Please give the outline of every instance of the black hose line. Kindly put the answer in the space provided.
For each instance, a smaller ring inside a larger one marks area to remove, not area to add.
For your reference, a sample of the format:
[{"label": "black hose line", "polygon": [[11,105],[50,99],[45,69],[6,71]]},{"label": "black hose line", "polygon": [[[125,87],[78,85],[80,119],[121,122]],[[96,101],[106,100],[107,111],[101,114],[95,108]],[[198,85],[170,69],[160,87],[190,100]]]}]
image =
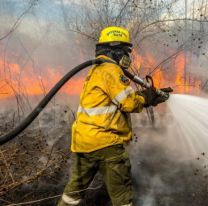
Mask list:
[{"label": "black hose line", "polygon": [[16,137],[19,134],[28,126],[33,122],[33,121],[39,114],[49,102],[62,86],[71,78],[80,71],[85,68],[92,65],[96,64],[100,64],[106,62],[104,61],[106,60],[102,59],[97,58],[99,59],[90,60],[83,63],[77,66],[70,71],[55,85],[41,101],[31,113],[15,128],[6,134],[1,136],[0,137],[0,145],[4,144],[9,141]]}]

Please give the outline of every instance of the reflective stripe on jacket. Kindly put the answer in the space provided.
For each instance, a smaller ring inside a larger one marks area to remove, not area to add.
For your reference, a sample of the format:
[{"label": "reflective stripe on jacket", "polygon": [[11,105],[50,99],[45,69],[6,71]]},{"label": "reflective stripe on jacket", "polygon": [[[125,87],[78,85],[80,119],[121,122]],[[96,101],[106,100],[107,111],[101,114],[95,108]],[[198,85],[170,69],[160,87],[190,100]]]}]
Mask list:
[{"label": "reflective stripe on jacket", "polygon": [[[111,145],[120,144],[130,140],[132,135],[130,116],[130,112],[141,112],[143,108],[144,100],[142,96],[137,95],[130,85],[130,81],[125,77],[121,68],[117,65],[113,63],[104,63],[98,66],[92,66],[87,76],[80,98],[80,105],[77,112],[77,117],[72,128],[72,133],[71,150],[74,152],[91,152]],[[103,58],[110,59],[104,56],[98,56]]]}]

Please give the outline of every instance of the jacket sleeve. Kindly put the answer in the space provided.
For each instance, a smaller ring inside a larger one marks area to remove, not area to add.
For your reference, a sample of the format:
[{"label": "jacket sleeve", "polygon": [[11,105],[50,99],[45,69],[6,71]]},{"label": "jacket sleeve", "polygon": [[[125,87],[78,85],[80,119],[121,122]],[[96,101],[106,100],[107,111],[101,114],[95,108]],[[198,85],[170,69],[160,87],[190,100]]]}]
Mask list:
[{"label": "jacket sleeve", "polygon": [[145,102],[144,97],[138,95],[130,85],[130,81],[124,74],[121,68],[118,66],[114,64],[106,63],[105,67],[103,70],[103,80],[105,91],[110,98],[113,103],[116,104],[119,109],[124,112],[141,112],[143,108],[143,106]]}]

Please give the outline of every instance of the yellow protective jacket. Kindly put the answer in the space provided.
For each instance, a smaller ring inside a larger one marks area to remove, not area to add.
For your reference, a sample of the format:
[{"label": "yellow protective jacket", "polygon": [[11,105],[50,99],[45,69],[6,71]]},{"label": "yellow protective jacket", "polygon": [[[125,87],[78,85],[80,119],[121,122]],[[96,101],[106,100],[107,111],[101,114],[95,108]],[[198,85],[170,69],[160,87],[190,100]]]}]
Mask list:
[{"label": "yellow protective jacket", "polygon": [[[132,132],[130,117],[130,112],[141,112],[145,101],[143,97],[136,94],[132,87],[130,85],[130,81],[124,74],[121,68],[117,65],[113,63],[104,63],[97,66],[92,66],[87,76],[80,98],[80,104],[77,112],[77,116],[72,128],[72,133],[71,148],[72,152],[91,152],[109,146],[117,144],[121,144],[127,141],[131,140]],[[104,58],[114,60],[102,55],[97,58]]]}]

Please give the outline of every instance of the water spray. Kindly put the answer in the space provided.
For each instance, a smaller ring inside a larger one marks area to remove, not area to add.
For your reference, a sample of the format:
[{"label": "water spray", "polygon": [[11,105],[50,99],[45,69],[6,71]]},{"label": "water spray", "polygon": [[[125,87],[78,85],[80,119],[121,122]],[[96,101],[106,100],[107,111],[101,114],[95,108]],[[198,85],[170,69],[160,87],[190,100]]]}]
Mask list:
[{"label": "water spray", "polygon": [[[27,128],[40,113],[45,107],[53,97],[68,80],[69,80],[76,74],[85,68],[86,68],[93,65],[99,65],[106,62],[116,63],[106,59],[98,58],[96,59],[90,60],[83,63],[77,66],[67,73],[47,94],[35,108],[18,126],[6,134],[0,136],[0,145],[4,144],[11,140],[21,133],[25,128]],[[138,76],[132,74],[125,69],[123,69],[124,74],[130,79],[141,86],[145,88],[149,88],[154,87],[152,77],[148,76],[146,77],[146,81],[142,79]],[[163,91],[158,89],[159,90],[156,90],[158,95],[165,97],[168,99],[169,95],[170,94]]]}]

